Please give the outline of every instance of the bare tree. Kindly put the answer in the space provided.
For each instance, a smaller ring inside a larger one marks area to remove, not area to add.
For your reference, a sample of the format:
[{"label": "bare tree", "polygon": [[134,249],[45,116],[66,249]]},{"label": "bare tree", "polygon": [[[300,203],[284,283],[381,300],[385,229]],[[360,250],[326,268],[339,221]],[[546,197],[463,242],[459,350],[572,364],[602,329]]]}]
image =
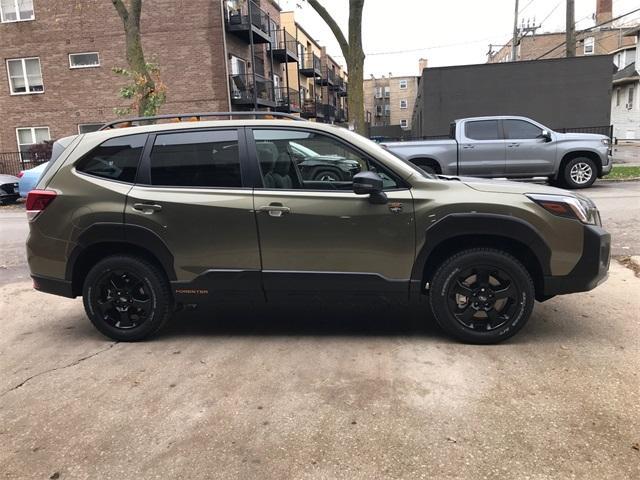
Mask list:
[{"label": "bare tree", "polygon": [[318,0],[307,0],[310,5],[331,29],[339,44],[346,61],[349,79],[348,104],[349,115],[354,127],[355,131],[361,134],[365,133],[363,85],[364,62],[365,56],[362,46],[362,17],[364,0],[349,0],[348,40],[333,17]]},{"label": "bare tree", "polygon": [[155,115],[166,98],[166,88],[159,78],[159,66],[146,62],[142,45],[140,30],[140,23],[142,7],[142,0],[128,0],[129,6],[126,6],[123,0],[111,0],[124,25],[126,44],[126,57],[128,64],[128,69],[114,68],[114,72],[130,78],[133,83],[122,88],[120,93],[123,98],[132,100],[132,107],[121,109],[117,113],[128,113],[132,110],[136,110],[139,115]]}]

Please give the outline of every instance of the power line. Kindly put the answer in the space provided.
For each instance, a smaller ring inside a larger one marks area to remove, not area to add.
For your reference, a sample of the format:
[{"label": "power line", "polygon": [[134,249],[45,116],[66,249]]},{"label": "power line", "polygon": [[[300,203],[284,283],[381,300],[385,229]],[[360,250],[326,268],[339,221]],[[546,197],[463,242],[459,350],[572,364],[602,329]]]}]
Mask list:
[{"label": "power line", "polygon": [[[609,24],[615,21],[640,11],[640,8],[638,8],[633,10],[614,18],[596,25],[592,27],[578,31],[576,34],[582,34],[593,30],[604,25]],[[544,57],[558,49],[566,44],[566,41],[564,41],[554,47],[536,58],[536,61]]]}]

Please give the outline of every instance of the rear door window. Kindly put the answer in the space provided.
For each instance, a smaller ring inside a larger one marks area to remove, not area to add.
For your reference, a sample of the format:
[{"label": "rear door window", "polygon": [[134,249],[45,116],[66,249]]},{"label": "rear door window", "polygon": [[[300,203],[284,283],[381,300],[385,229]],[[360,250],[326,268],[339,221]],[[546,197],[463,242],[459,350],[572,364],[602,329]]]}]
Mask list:
[{"label": "rear door window", "polygon": [[113,138],[103,143],[82,159],[75,169],[81,172],[98,177],[130,183],[134,183],[136,176],[140,157],[147,138],[146,134],[133,135]]},{"label": "rear door window", "polygon": [[498,124],[498,120],[483,120],[479,121],[470,121],[465,123],[465,136],[470,139],[477,140],[495,140],[500,139]]},{"label": "rear door window", "polygon": [[161,186],[200,187],[242,187],[239,152],[238,147],[238,134],[236,130],[216,130],[212,131],[183,132],[160,134],[156,136],[150,158],[151,184]]}]

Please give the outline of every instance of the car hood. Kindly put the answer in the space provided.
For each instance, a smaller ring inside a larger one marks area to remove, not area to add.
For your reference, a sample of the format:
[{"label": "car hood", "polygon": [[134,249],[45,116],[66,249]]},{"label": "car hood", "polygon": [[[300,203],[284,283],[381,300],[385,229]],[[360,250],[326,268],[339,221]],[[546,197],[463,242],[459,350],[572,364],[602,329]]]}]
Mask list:
[{"label": "car hood", "polygon": [[556,133],[559,140],[579,140],[596,141],[600,141],[604,139],[609,139],[606,135],[597,134],[581,133]]},{"label": "car hood", "polygon": [[575,196],[571,192],[558,188],[537,184],[511,181],[507,180],[494,180],[471,177],[446,177],[444,178],[458,179],[466,185],[471,188],[478,191],[493,193],[504,193],[521,194],[534,193],[556,195]]},{"label": "car hood", "polygon": [[14,183],[18,183],[19,181],[18,177],[12,176],[13,175],[0,174],[0,184]]}]

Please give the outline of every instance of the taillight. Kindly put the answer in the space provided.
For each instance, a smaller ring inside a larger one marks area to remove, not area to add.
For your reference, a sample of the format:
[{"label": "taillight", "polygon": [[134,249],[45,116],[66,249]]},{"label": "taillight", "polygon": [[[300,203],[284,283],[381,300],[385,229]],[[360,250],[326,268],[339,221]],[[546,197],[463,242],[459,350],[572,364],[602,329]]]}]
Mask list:
[{"label": "taillight", "polygon": [[49,190],[31,190],[28,194],[26,202],[26,208],[28,220],[31,221],[35,219],[38,214],[39,214],[49,206],[55,198],[57,194],[55,191]]},{"label": "taillight", "polygon": [[20,171],[17,176],[18,178],[22,178],[24,174],[24,171]]}]

